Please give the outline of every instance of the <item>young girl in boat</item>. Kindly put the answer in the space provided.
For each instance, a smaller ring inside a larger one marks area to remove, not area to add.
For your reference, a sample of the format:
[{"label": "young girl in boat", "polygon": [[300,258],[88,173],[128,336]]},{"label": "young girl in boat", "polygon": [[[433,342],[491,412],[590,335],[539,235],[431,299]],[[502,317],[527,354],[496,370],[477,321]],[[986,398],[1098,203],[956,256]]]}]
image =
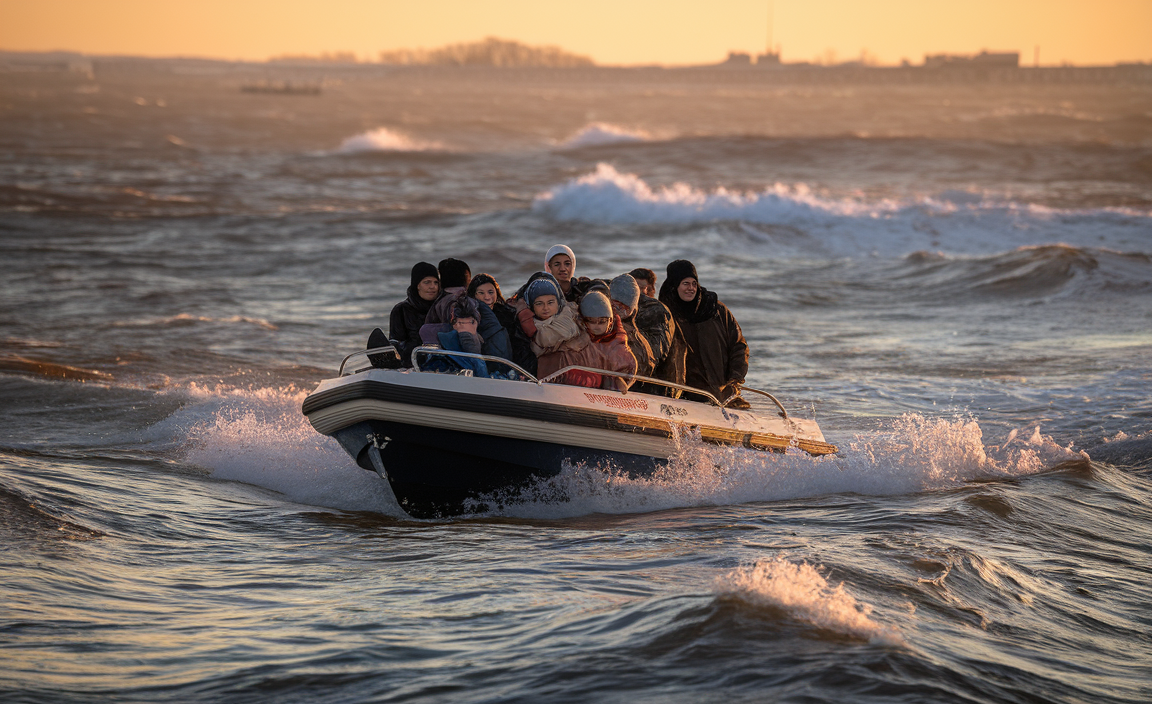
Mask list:
[{"label": "young girl in boat", "polygon": [[[517,313],[521,329],[531,342],[531,349],[537,355],[538,377],[544,378],[569,365],[596,366],[587,362],[596,361],[591,341],[580,321],[574,305],[567,305],[559,286],[551,276],[546,275],[528,283],[523,296],[526,306]],[[599,389],[602,382],[602,375],[578,370],[572,370],[551,382]]]},{"label": "young girl in boat", "polygon": [[491,274],[481,273],[472,278],[467,290],[468,296],[487,305],[507,332],[511,346],[511,361],[535,376],[537,370],[537,358],[531,348],[531,342],[522,330],[517,317],[517,308],[505,300],[498,283]]}]

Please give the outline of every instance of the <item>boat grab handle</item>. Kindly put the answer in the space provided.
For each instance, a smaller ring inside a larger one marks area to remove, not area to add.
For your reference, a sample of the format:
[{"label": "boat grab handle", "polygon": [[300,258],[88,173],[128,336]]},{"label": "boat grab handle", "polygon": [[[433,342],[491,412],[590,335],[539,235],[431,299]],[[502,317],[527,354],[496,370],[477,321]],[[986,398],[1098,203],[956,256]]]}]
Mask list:
[{"label": "boat grab handle", "polygon": [[[780,414],[784,419],[788,419],[788,413],[780,402],[775,396],[768,392],[751,387],[740,385],[738,386],[741,390],[750,391],[765,396],[774,402],[774,404],[780,409]],[[725,404],[738,396],[734,395],[725,402]]]},{"label": "boat grab handle", "polygon": [[[642,381],[677,389],[704,396],[717,406],[724,406],[715,396],[706,391],[656,378],[575,365],[565,367],[542,379],[537,383],[545,383],[553,380],[571,370],[577,370],[616,377],[633,381]],[[627,394],[627,390],[621,393]]]},{"label": "boat grab handle", "polygon": [[385,353],[390,351],[399,355],[399,351],[392,345],[385,346],[358,351],[350,354],[342,359],[337,376],[345,376],[344,371],[346,366],[350,360],[356,357],[363,357],[367,360],[369,355]]},{"label": "boat grab handle", "polygon": [[421,346],[414,349],[412,353],[412,360],[414,368],[418,372],[422,371],[419,365],[418,356],[421,352],[427,355],[435,355],[465,357],[498,363],[509,367],[536,383],[540,383],[535,376],[509,360],[495,356],[459,351],[446,350],[440,347],[426,346]]}]

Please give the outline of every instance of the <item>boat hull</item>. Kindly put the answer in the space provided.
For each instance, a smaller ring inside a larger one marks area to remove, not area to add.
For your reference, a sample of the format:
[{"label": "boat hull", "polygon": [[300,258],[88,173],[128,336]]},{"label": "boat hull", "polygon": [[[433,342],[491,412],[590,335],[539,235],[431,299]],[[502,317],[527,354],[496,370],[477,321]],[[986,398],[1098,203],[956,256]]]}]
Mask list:
[{"label": "boat hull", "polygon": [[[520,490],[560,474],[566,466],[585,465],[613,471],[622,471],[633,477],[650,475],[668,460],[650,456],[566,446],[536,440],[511,438],[436,428],[385,420],[368,420],[337,432],[336,437],[363,468],[378,471],[388,482],[400,506],[410,515],[417,518],[435,518],[499,510],[507,500],[514,499]],[[558,494],[550,499],[563,500]]]}]

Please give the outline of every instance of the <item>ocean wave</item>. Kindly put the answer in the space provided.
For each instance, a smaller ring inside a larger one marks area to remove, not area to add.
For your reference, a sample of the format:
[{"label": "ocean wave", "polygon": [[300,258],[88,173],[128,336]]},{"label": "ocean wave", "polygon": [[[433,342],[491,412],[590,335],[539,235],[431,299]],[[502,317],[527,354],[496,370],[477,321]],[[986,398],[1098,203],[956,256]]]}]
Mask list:
[{"label": "ocean wave", "polygon": [[1126,253],[1103,249],[1078,247],[1064,244],[1026,246],[984,257],[949,256],[939,252],[919,251],[907,255],[898,271],[888,273],[889,280],[901,286],[911,284],[927,298],[954,300],[960,294],[996,298],[1037,298],[1058,295],[1094,295],[1106,292],[1152,291],[1152,256],[1141,253]]},{"label": "ocean wave", "polygon": [[803,561],[796,563],[781,555],[737,568],[717,580],[716,589],[721,595],[737,599],[754,606],[780,609],[793,618],[812,624],[819,628],[886,645],[900,645],[904,642],[898,630],[878,624],[871,616],[873,607],[856,599],[840,583],[833,588],[819,569]]},{"label": "ocean wave", "polygon": [[438,142],[421,140],[385,127],[379,127],[345,139],[337,149],[335,153],[344,154],[352,154],[368,152],[414,152],[443,150],[444,146]]},{"label": "ocean wave", "polygon": [[114,379],[112,375],[96,369],[87,369],[46,360],[34,359],[19,355],[0,356],[0,373],[13,373],[51,379],[59,379],[83,382],[90,382],[108,383]]},{"label": "ocean wave", "polygon": [[815,213],[854,217],[876,217],[901,210],[902,205],[892,200],[869,203],[844,199],[838,200],[821,197],[804,184],[792,186],[777,183],[761,192],[742,193],[721,187],[708,193],[681,182],[655,189],[634,174],[619,172],[610,164],[600,163],[593,172],[572,180],[537,196],[532,207],[558,220],[618,224],[639,224],[690,223],[723,220],[739,220],[763,223],[777,222]]},{"label": "ocean wave", "polygon": [[160,326],[180,326],[198,323],[213,323],[246,324],[254,325],[265,329],[274,331],[280,329],[276,325],[262,318],[238,315],[219,317],[196,315],[185,313],[157,318],[150,318],[127,321],[117,321],[110,324],[115,327]]},{"label": "ocean wave", "polygon": [[796,448],[780,455],[732,447],[718,447],[702,442],[697,434],[686,431],[680,436],[680,450],[667,465],[648,477],[632,477],[611,467],[565,466],[560,474],[521,490],[481,498],[475,505],[478,513],[489,512],[494,505],[498,514],[529,518],[559,518],[599,513],[624,514],[706,505],[732,505],[752,502],[790,500],[848,492],[869,495],[898,495],[952,488],[975,479],[1009,479],[1036,473],[1068,461],[1087,461],[1087,456],[1041,434],[1038,426],[1030,432],[1016,432],[999,444],[985,444],[979,423],[973,418],[927,418],[918,414],[908,414],[892,420],[882,431],[856,436],[841,446],[841,454],[816,458]]},{"label": "ocean wave", "polygon": [[[737,191],[720,186],[708,191],[682,182],[654,187],[634,173],[622,173],[609,164],[599,163],[594,171],[574,178],[535,196],[532,211],[556,221],[609,225],[658,225],[688,228],[704,224],[730,222],[761,228],[755,239],[778,255],[793,250],[800,254],[853,255],[902,254],[932,247],[967,253],[1002,252],[1007,247],[1062,242],[1076,246],[1108,247],[1120,250],[1134,250],[1147,245],[1146,231],[1152,218],[1152,210],[1126,207],[1072,210],[1010,200],[992,194],[960,190],[905,197],[835,196],[820,192],[803,183],[791,184],[776,183],[759,191]],[[740,238],[742,248],[748,238]]]},{"label": "ocean wave", "polygon": [[631,129],[609,123],[599,122],[594,122],[587,125],[559,145],[560,149],[576,149],[617,144],[633,143],[650,141],[652,137],[648,132],[638,129]]}]

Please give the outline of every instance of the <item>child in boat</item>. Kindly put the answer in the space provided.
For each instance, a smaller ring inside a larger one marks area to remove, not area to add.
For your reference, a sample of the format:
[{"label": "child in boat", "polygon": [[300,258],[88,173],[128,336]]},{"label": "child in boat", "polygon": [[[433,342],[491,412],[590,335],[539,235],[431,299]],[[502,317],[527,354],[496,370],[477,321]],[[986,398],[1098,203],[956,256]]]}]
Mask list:
[{"label": "child in boat", "polygon": [[[457,304],[452,310],[450,322],[451,330],[437,332],[437,341],[443,350],[481,354],[482,338],[478,333],[479,317],[475,309],[463,304]],[[461,356],[449,356],[450,361],[462,369],[471,369],[475,377],[489,377],[487,366],[484,360]],[[433,356],[432,362],[427,365],[429,369],[441,371],[452,371],[440,368],[443,357]]]},{"label": "child in boat", "polygon": [[[567,305],[558,285],[551,276],[545,276],[532,281],[525,290],[524,299],[526,306],[516,314],[523,332],[530,339],[532,349],[538,358],[538,376],[543,379],[568,365],[597,366],[587,362],[595,360],[589,336],[578,320],[574,306]],[[601,375],[577,370],[572,370],[552,382],[594,388],[599,388],[602,382]]]},{"label": "child in boat", "polygon": [[608,297],[598,290],[591,290],[582,297],[580,304],[580,310],[584,327],[592,344],[590,346],[598,360],[590,366],[627,375],[629,377],[622,377],[611,375],[602,375],[601,388],[626,391],[632,383],[630,376],[637,374],[637,360],[629,346],[628,336],[619,316],[614,311]]},{"label": "child in boat", "polygon": [[537,373],[537,358],[531,348],[530,340],[523,332],[517,318],[517,308],[505,299],[495,278],[489,274],[481,273],[472,278],[467,289],[467,295],[489,307],[505,330],[509,338],[513,362],[533,375]]}]

